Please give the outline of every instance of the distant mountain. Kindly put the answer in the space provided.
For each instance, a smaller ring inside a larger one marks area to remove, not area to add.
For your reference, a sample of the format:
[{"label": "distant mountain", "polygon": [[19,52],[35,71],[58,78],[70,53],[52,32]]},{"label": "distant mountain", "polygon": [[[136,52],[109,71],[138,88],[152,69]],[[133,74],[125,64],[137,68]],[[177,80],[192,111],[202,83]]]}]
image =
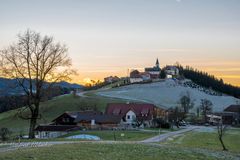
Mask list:
[{"label": "distant mountain", "polygon": [[[18,95],[25,94],[22,88],[22,87],[19,86],[17,82],[17,79],[10,79],[4,78],[0,78],[0,96],[13,95]],[[79,89],[83,88],[83,86],[78,84],[74,84],[63,81],[61,82],[59,82],[55,84],[55,86],[59,86],[63,88],[74,89]],[[28,86],[29,81],[27,81],[23,84],[26,86]]]},{"label": "distant mountain", "polygon": [[83,88],[83,86],[75,83],[70,83],[63,81],[59,82],[55,85],[58,86],[65,88],[79,89]]}]

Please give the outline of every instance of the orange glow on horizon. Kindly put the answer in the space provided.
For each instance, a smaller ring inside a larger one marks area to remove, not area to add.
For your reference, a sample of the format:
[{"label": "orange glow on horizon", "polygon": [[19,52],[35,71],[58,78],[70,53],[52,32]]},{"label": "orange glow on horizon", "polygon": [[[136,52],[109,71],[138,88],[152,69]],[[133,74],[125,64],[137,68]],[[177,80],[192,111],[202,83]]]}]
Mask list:
[{"label": "orange glow on horizon", "polygon": [[[78,76],[73,77],[72,83],[73,82],[81,84],[85,84],[92,80],[96,81],[99,80],[103,81],[104,78],[110,76],[126,77],[132,69],[137,69],[143,71],[145,67],[150,67],[154,65],[155,61],[155,59],[151,58],[150,60],[146,59],[142,59],[134,61],[126,61],[120,65],[118,65],[112,64],[112,61],[104,63],[104,65],[100,66],[94,66],[90,64],[90,67],[86,68],[81,67],[82,68],[83,69],[78,71]],[[178,62],[183,66],[190,66],[200,71],[203,71],[215,76],[216,77],[220,79],[221,78],[223,79],[225,83],[240,87],[240,66],[238,61],[237,60],[225,61],[221,59],[207,59],[207,60],[195,58],[190,58],[192,59],[188,59],[180,61]],[[177,63],[174,60],[170,61],[165,58],[158,57],[160,64],[161,68],[162,68],[167,65],[171,65]],[[76,67],[76,68],[80,68],[80,67]]]},{"label": "orange glow on horizon", "polygon": [[[71,84],[72,83],[76,83],[84,85],[87,84],[92,84],[91,80],[97,81],[98,80],[103,81],[105,77],[112,75],[115,76],[122,77],[126,76],[126,73],[122,72],[115,72],[114,74],[112,73],[105,73],[103,74],[101,73],[89,75],[91,74],[85,76],[88,78],[86,78],[82,77],[86,74],[82,75],[80,75],[72,78]],[[232,85],[240,87],[240,75],[228,75],[214,74],[214,72],[209,72],[207,73],[212,74],[216,77],[220,79],[221,77],[224,81],[224,82]]]}]

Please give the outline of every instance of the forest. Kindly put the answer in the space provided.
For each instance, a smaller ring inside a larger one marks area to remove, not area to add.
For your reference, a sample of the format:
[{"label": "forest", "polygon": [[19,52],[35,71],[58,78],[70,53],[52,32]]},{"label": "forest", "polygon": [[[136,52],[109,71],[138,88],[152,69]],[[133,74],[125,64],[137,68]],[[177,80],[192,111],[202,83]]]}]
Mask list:
[{"label": "forest", "polygon": [[195,83],[204,87],[212,89],[218,92],[224,93],[235,97],[238,98],[240,98],[240,87],[234,86],[230,84],[225,83],[222,79],[219,79],[214,76],[209,74],[206,72],[200,71],[189,66],[184,67],[180,65],[178,65],[180,75],[181,75],[186,78],[191,80]]}]

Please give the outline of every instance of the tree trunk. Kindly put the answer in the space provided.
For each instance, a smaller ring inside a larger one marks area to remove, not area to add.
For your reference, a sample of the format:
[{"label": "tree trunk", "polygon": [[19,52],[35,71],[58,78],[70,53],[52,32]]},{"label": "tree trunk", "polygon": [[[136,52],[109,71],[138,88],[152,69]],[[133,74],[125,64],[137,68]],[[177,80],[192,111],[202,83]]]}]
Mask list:
[{"label": "tree trunk", "polygon": [[207,114],[205,112],[204,117],[204,122],[207,123],[208,122],[207,119]]},{"label": "tree trunk", "polygon": [[219,136],[219,139],[223,148],[223,151],[227,151],[227,149],[224,144],[221,136]]},{"label": "tree trunk", "polygon": [[39,103],[36,103],[35,106],[35,108],[32,114],[30,121],[29,135],[29,139],[34,139],[35,137],[35,129],[37,122],[37,120],[39,116]]},{"label": "tree trunk", "polygon": [[30,124],[29,133],[29,139],[34,139],[35,137],[35,128],[37,120],[37,119],[32,117],[30,120]]}]

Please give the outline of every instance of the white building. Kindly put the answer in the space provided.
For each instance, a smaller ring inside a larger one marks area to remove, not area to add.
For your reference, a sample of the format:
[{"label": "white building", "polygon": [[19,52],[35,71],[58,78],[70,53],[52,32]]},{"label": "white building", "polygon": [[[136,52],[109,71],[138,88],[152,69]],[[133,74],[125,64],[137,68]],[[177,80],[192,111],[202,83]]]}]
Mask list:
[{"label": "white building", "polygon": [[126,118],[126,122],[124,123],[129,124],[133,124],[136,119],[136,113],[135,115],[134,111],[130,110],[126,113],[125,120]]},{"label": "white building", "polygon": [[179,69],[175,66],[166,66],[164,70],[165,70],[166,76],[167,78],[171,78],[175,77],[179,75]]},{"label": "white building", "polygon": [[130,77],[130,83],[136,83],[143,82],[143,78],[141,77]]}]

